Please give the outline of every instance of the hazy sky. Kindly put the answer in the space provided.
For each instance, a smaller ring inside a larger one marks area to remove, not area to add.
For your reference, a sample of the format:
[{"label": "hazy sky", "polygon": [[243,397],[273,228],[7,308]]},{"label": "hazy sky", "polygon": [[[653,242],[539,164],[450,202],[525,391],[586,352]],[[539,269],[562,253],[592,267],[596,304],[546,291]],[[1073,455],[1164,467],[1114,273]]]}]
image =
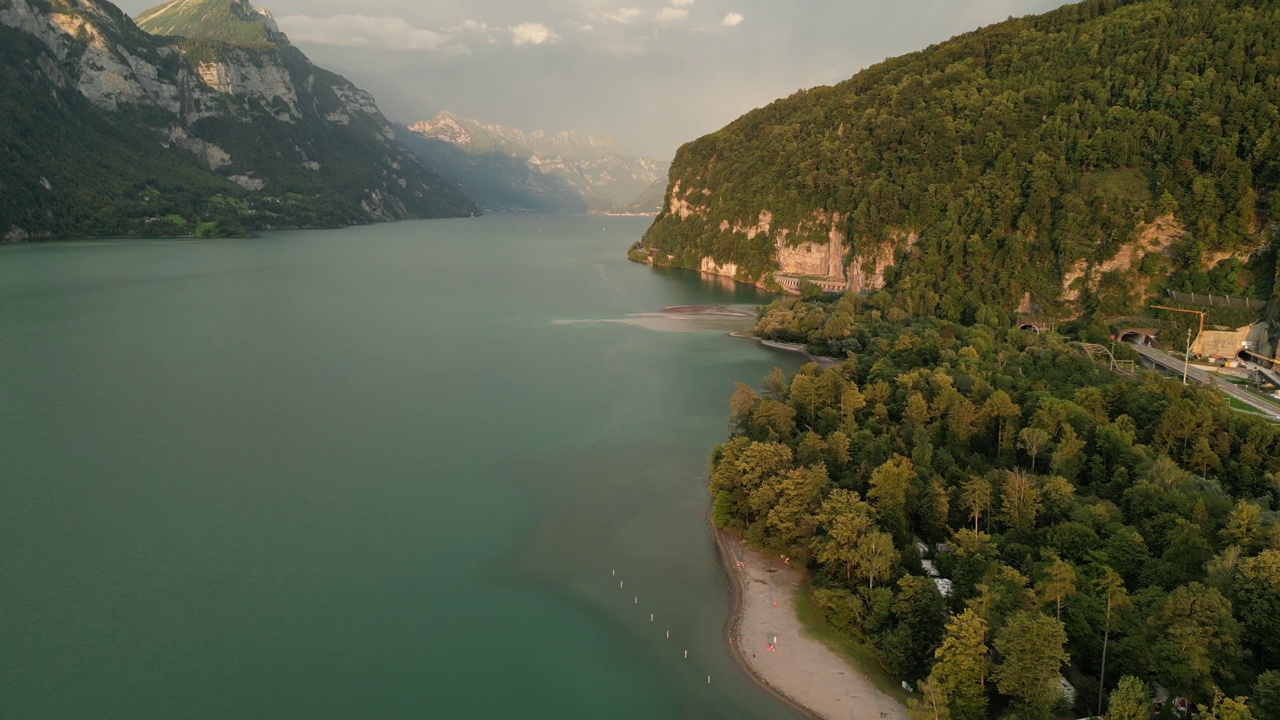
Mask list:
[{"label": "hazy sky", "polygon": [[[375,95],[381,109],[392,121],[413,122],[445,108],[465,117],[522,128],[610,135],[627,150],[669,159],[679,145],[722,126],[747,111],[802,88],[835,83],[884,58],[917,50],[956,34],[1009,17],[1041,12],[1065,4],[1059,0],[636,0],[261,0],[291,39],[319,65],[338,72]],[[133,15],[154,4],[155,0],[123,0],[119,5]]]}]

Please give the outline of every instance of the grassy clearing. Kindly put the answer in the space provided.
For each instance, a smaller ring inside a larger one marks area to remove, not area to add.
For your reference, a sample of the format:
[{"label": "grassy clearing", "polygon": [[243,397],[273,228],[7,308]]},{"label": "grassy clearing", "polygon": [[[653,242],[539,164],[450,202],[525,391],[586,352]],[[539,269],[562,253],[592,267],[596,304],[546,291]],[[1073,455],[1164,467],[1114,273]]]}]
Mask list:
[{"label": "grassy clearing", "polygon": [[848,660],[866,676],[878,690],[905,703],[910,694],[904,691],[899,682],[886,673],[876,660],[872,648],[861,642],[842,635],[825,621],[820,612],[811,599],[811,587],[806,583],[798,589],[795,598],[798,618],[805,633],[821,642]]}]

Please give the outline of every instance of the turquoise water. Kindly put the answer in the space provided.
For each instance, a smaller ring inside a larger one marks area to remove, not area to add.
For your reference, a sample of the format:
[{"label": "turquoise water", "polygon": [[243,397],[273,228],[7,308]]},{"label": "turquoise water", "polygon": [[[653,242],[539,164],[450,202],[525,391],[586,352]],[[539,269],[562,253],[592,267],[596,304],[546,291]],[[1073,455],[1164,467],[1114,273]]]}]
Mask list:
[{"label": "turquoise water", "polygon": [[647,227],[644,219],[498,215],[470,221],[435,221],[220,241],[51,243],[0,247],[0,715],[6,718],[294,717],[783,718],[794,715],[740,675],[722,635],[728,596],[706,524],[705,458],[723,435],[733,381],[757,382],[774,364],[793,369],[796,360],[696,322],[640,316],[668,305],[762,302],[755,290],[627,263],[622,252]]}]

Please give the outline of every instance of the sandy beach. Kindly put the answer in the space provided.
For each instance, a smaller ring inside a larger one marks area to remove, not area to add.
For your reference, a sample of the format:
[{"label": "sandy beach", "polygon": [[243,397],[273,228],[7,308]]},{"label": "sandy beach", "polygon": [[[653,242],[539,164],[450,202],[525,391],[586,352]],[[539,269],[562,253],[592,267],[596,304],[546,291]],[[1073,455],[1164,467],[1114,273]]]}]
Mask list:
[{"label": "sandy beach", "polygon": [[796,343],[785,343],[768,340],[758,337],[750,331],[738,331],[729,333],[732,337],[748,339],[770,348],[800,354],[806,357],[809,361],[814,362],[824,367],[838,366],[842,360],[836,358],[814,355],[809,353],[805,345]]},{"label": "sandy beach", "polygon": [[797,616],[795,595],[802,581],[801,573],[776,558],[764,555],[748,547],[739,539],[717,530],[716,536],[722,560],[734,587],[734,604],[728,634],[745,669],[766,687],[813,717],[831,720],[907,720],[906,710],[897,700],[879,691],[862,672],[820,641],[806,635]]}]

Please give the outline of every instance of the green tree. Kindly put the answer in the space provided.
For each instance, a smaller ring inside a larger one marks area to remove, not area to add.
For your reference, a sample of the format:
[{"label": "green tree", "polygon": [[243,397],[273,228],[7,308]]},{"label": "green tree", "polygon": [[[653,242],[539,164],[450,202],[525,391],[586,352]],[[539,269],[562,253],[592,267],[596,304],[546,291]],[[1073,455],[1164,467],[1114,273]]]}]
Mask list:
[{"label": "green tree", "polygon": [[1002,517],[1007,526],[1016,533],[1028,533],[1034,528],[1036,519],[1040,509],[1040,494],[1033,478],[1020,468],[1006,473],[1000,489]]},{"label": "green tree", "polygon": [[968,516],[973,520],[975,533],[979,531],[979,521],[983,512],[990,507],[992,496],[991,484],[983,478],[972,477],[961,488],[961,505],[968,510]]},{"label": "green tree", "polygon": [[979,720],[986,717],[986,705],[985,682],[988,672],[987,623],[971,609],[951,617],[946,625],[942,641],[934,654],[936,661],[930,675],[947,698],[952,715],[955,720]]},{"label": "green tree", "polygon": [[916,475],[911,462],[907,457],[896,455],[875,469],[870,476],[867,497],[881,523],[896,535],[905,535],[907,531],[906,509],[908,488]]},{"label": "green tree", "polygon": [[898,554],[890,535],[880,532],[873,532],[865,534],[857,545],[854,574],[863,579],[867,580],[869,589],[874,590],[876,581],[883,581],[889,578],[898,560]]},{"label": "green tree", "polygon": [[1251,552],[1257,548],[1262,542],[1265,530],[1263,525],[1261,507],[1255,503],[1243,501],[1237,502],[1228,519],[1227,526],[1222,533],[1224,539],[1238,546],[1246,553]]},{"label": "green tree", "polygon": [[946,694],[942,690],[940,685],[934,677],[930,676],[921,683],[918,689],[918,695],[908,699],[908,715],[911,720],[951,720],[951,714]]},{"label": "green tree", "polygon": [[1202,478],[1207,477],[1208,470],[1217,468],[1220,464],[1220,459],[1209,444],[1207,438],[1203,435],[1198,435],[1192,445],[1189,460],[1191,466],[1199,470]]},{"label": "green tree", "polygon": [[1266,668],[1280,668],[1280,550],[1266,550],[1257,556],[1244,559],[1239,564],[1233,585],[1236,596],[1236,608],[1240,618],[1248,629],[1247,644]]},{"label": "green tree", "polygon": [[1230,602],[1215,589],[1195,582],[1174,589],[1160,604],[1150,622],[1149,645],[1152,665],[1149,671],[1173,692],[1191,698],[1211,697],[1216,682],[1230,676],[1230,665],[1239,657],[1239,626],[1233,617]]},{"label": "green tree", "polygon": [[1020,415],[1020,408],[1013,401],[1005,390],[997,390],[985,401],[980,411],[981,416],[988,420],[995,419],[997,426],[997,447],[1002,449],[1009,429]]},{"label": "green tree", "polygon": [[1011,616],[1005,626],[996,633],[994,646],[1001,659],[991,674],[999,690],[1016,701],[1025,717],[1047,719],[1061,696],[1059,682],[1062,667],[1070,658],[1064,648],[1067,638],[1062,622],[1034,612],[1021,611]]},{"label": "green tree", "polygon": [[1036,592],[1040,599],[1042,604],[1055,604],[1056,618],[1061,621],[1063,602],[1076,593],[1076,573],[1073,567],[1055,554],[1048,552],[1046,564],[1042,566],[1041,577],[1036,583]]},{"label": "green tree", "polygon": [[1254,716],[1266,720],[1272,718],[1280,718],[1280,670],[1269,670],[1259,675],[1248,703]]},{"label": "green tree", "polygon": [[1033,609],[1036,604],[1035,594],[1028,586],[1028,579],[1012,567],[997,561],[976,586],[977,595],[966,602],[967,606],[977,611],[991,627],[1000,627],[1006,618],[1018,612]]},{"label": "green tree", "polygon": [[855,568],[860,560],[859,546],[866,534],[876,531],[871,507],[861,499],[855,491],[839,488],[832,490],[823,502],[818,514],[818,521],[825,534],[815,539],[815,560],[825,565],[836,565],[843,568],[846,580],[851,579]]},{"label": "green tree", "polygon": [[768,514],[767,525],[771,531],[772,549],[793,554],[805,554],[810,545],[818,523],[816,511],[829,480],[824,467],[820,465],[791,469],[782,475],[777,500]]},{"label": "green tree", "polygon": [[1111,691],[1111,700],[1107,704],[1107,714],[1103,717],[1107,720],[1150,720],[1152,707],[1151,696],[1151,691],[1147,689],[1147,684],[1132,675],[1125,675],[1120,681],[1115,690]]},{"label": "green tree", "polygon": [[1101,574],[1094,582],[1094,590],[1104,603],[1104,626],[1099,685],[1097,714],[1101,715],[1105,689],[1106,667],[1110,635],[1117,612],[1130,606],[1130,599],[1122,578],[1115,571],[1108,567],[1103,567]]},{"label": "green tree", "polygon": [[750,387],[740,382],[735,384],[735,391],[730,402],[730,431],[737,433],[744,433],[749,432],[752,413],[760,399],[757,393]]},{"label": "green tree", "polygon": [[712,457],[713,469],[710,482],[710,490],[714,496],[726,491],[731,497],[732,517],[741,518],[746,525],[751,526],[763,511],[767,511],[767,505],[758,509],[751,500],[757,495],[767,479],[777,475],[790,466],[793,457],[791,449],[785,445],[774,442],[756,442],[744,437],[735,437],[719,447]]},{"label": "green tree", "polygon": [[1031,472],[1034,473],[1036,459],[1047,446],[1051,438],[1049,432],[1037,427],[1028,427],[1020,430],[1019,437],[1020,443],[1028,455],[1031,461]]},{"label": "green tree", "polygon": [[1080,439],[1072,426],[1064,425],[1056,447],[1050,457],[1050,471],[1057,475],[1061,475],[1069,480],[1075,478],[1081,466],[1084,455],[1083,451],[1087,444],[1084,440]]},{"label": "green tree", "polygon": [[915,680],[923,677],[928,673],[930,660],[942,637],[946,615],[946,605],[934,582],[929,578],[906,574],[899,580],[892,611],[894,618],[895,627],[880,639],[881,657],[885,659],[893,658],[893,662],[886,662],[886,666],[897,676]]},{"label": "green tree", "polygon": [[763,383],[767,396],[772,399],[781,402],[787,400],[787,393],[788,385],[785,377],[781,369],[775,366],[764,379]]},{"label": "green tree", "polygon": [[1195,715],[1196,720],[1254,720],[1254,716],[1247,704],[1247,698],[1243,697],[1230,698],[1224,696],[1218,690],[1215,694],[1214,701],[1211,707],[1200,706],[1199,710]]},{"label": "green tree", "polygon": [[755,405],[751,418],[751,424],[754,431],[753,436],[775,442],[789,440],[796,430],[795,415],[794,409],[785,403],[771,398],[766,398]]},{"label": "green tree", "polygon": [[800,418],[804,424],[811,424],[815,421],[817,407],[820,401],[818,386],[813,376],[801,373],[797,373],[792,379],[788,395],[788,401],[791,406],[801,411]]}]

